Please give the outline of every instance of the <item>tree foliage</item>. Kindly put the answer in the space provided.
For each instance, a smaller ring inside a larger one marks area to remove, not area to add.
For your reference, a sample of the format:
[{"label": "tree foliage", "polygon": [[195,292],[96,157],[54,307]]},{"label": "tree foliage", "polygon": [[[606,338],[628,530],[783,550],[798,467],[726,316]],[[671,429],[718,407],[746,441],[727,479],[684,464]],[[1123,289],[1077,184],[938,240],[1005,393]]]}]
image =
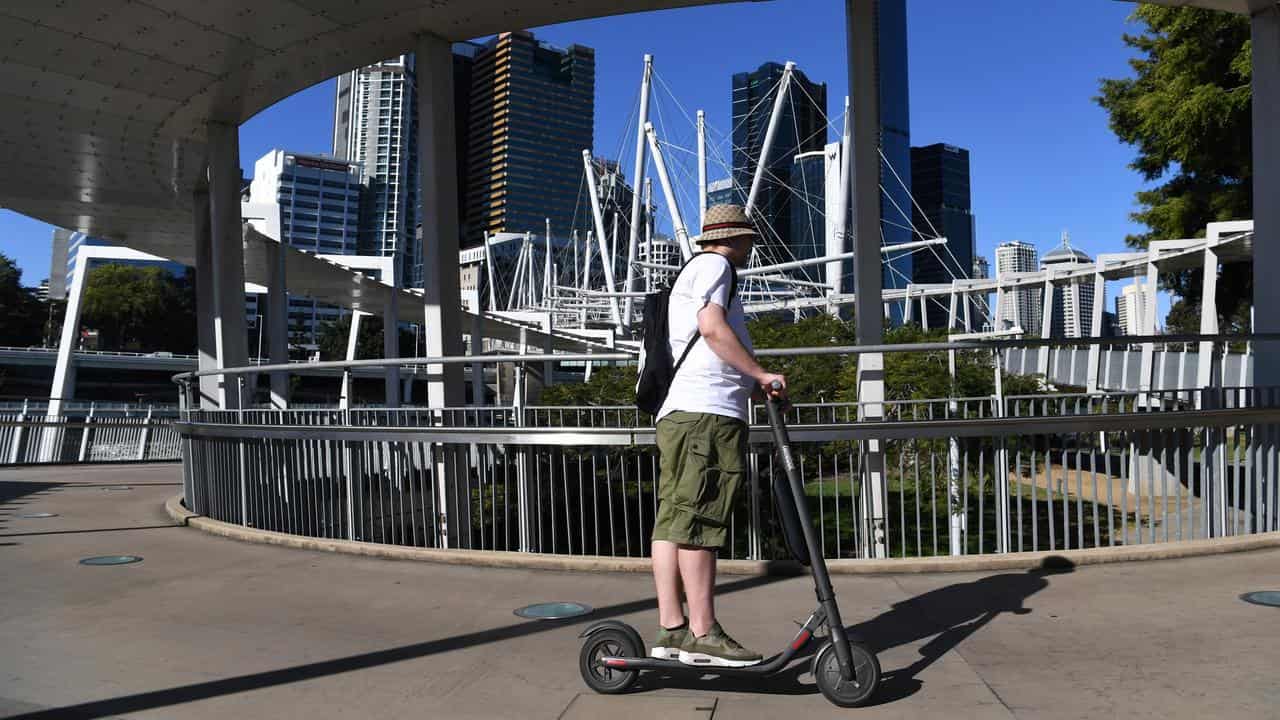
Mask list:
[{"label": "tree foliage", "polygon": [[[987,397],[994,394],[994,367],[991,353],[987,351],[957,352],[956,380],[953,387],[946,351],[890,354],[885,355],[886,400],[932,399],[950,397]],[[856,356],[821,355],[769,358],[761,361],[767,368],[786,375],[791,396],[797,402],[851,402],[856,400],[857,374]],[[789,318],[767,316],[753,320],[748,324],[756,349],[855,345],[854,324],[826,315],[817,315],[793,323]],[[634,404],[635,366],[596,369],[589,383],[554,385],[544,390],[541,403],[548,405],[628,405]],[[914,324],[887,330],[884,342],[891,344],[905,344],[946,341],[945,331],[925,332]],[[1005,374],[1003,378],[1004,392],[1008,395],[1040,393],[1044,390],[1040,378]]]},{"label": "tree foliage", "polygon": [[[1209,222],[1244,219],[1252,217],[1251,92],[1251,45],[1249,20],[1241,16],[1195,8],[1176,8],[1143,4],[1135,11],[1134,19],[1144,25],[1142,34],[1124,36],[1125,43],[1140,54],[1130,62],[1134,77],[1102,80],[1098,103],[1109,112],[1111,128],[1122,141],[1135,147],[1138,155],[1131,165],[1149,183],[1159,183],[1136,194],[1140,209],[1131,216],[1149,230],[1126,238],[1131,247],[1145,248],[1151,240],[1200,237]],[[1247,327],[1252,275],[1249,265],[1225,265],[1218,287],[1218,309],[1226,328]],[[1182,308],[1175,307],[1168,324],[1176,330],[1198,332],[1198,313],[1203,279],[1197,269],[1165,275],[1163,283],[1181,297]]]},{"label": "tree foliage", "polygon": [[[322,361],[337,361],[346,359],[347,348],[351,325],[351,314],[345,314],[336,321],[323,324],[318,334],[318,343]],[[361,318],[356,351],[356,359],[376,359],[384,357],[383,331],[383,319],[376,315],[366,315]],[[415,339],[412,332],[401,330],[399,340],[400,356],[412,356]]]},{"label": "tree foliage", "polygon": [[194,353],[197,345],[195,287],[189,270],[179,276],[162,267],[110,263],[91,267],[86,280],[82,308],[81,327],[99,330],[99,345],[102,349],[132,351],[166,351],[180,353]]},{"label": "tree foliage", "polygon": [[44,327],[48,310],[31,289],[23,287],[21,283],[21,272],[13,261],[7,256],[0,254],[0,344],[23,347],[41,345],[44,337]]}]

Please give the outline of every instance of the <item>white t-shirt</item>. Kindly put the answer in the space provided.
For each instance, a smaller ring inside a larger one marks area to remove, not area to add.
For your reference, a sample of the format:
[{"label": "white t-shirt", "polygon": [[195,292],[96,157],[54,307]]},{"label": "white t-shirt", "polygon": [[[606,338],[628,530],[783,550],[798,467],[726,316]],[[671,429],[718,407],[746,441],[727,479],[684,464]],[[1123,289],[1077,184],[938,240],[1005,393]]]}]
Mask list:
[{"label": "white t-shirt", "polygon": [[[720,254],[709,252],[694,257],[682,271],[671,290],[668,317],[670,344],[673,362],[678,362],[690,341],[696,336],[698,312],[710,302],[727,309],[727,321],[737,337],[749,353],[753,351],[741,300],[735,296],[731,303],[729,298],[733,282],[733,273],[729,260]],[[657,415],[659,420],[671,412],[682,411],[714,414],[747,420],[747,406],[755,385],[754,379],[736,369],[716,355],[704,339],[699,338],[675,376],[664,404]]]}]

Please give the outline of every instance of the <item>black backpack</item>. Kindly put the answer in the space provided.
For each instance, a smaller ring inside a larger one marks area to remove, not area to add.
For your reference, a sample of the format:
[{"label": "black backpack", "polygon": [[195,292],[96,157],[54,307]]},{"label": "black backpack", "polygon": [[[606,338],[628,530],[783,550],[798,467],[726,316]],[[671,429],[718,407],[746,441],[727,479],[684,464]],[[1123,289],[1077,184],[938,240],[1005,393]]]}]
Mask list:
[{"label": "black backpack", "polygon": [[[671,290],[683,271],[694,258],[707,253],[695,253],[680,269],[669,285],[646,295],[644,301],[641,351],[639,373],[636,388],[636,406],[641,410],[655,417],[664,403],[675,375],[700,337],[700,333],[697,329],[677,362],[671,354],[668,316]],[[732,262],[724,258],[731,268],[732,278],[729,298],[730,306],[736,296],[738,277]]]}]

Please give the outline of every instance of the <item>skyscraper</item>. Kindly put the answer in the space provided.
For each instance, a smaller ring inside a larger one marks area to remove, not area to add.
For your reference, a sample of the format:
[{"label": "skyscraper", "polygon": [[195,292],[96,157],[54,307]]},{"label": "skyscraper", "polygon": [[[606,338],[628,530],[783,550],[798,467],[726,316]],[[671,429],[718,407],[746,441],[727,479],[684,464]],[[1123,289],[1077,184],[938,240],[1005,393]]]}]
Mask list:
[{"label": "skyscraper", "polygon": [[[1091,278],[1054,286],[1050,332],[1050,338],[1072,338],[1087,337],[1092,334],[1092,318],[1094,298],[1094,284]],[[1070,245],[1069,236],[1064,232],[1061,244],[1041,258],[1041,270],[1051,270],[1067,268],[1079,264],[1093,265],[1093,259],[1086,253]]]},{"label": "skyscraper", "polygon": [[359,255],[398,256],[401,285],[413,287],[421,285],[420,250],[415,243],[419,192],[417,166],[416,81],[412,54],[397,57],[345,73],[337,78],[334,121],[333,154],[336,159],[361,163],[367,190],[358,248]]},{"label": "skyscraper", "polygon": [[[914,211],[913,224],[919,232],[939,235],[947,239],[946,245],[927,248],[913,254],[912,282],[919,284],[942,284],[969,277],[974,264],[975,253],[974,220],[971,210],[969,152],[963,148],[942,144],[911,148],[912,186],[917,205]],[[929,327],[946,327],[948,309],[937,303],[929,303]]]},{"label": "skyscraper", "polygon": [[[882,162],[881,182],[884,189],[881,202],[883,243],[890,245],[916,240],[911,231],[913,182],[911,152],[906,0],[881,0],[878,5],[878,54],[880,74],[879,88]],[[904,288],[912,279],[914,254],[897,253],[884,262],[883,284],[885,288]],[[901,307],[895,303],[890,306],[891,320],[894,324],[901,323]]]},{"label": "skyscraper", "polygon": [[[997,331],[1020,327],[1027,335],[1040,335],[1042,311],[1041,300],[1042,289],[1027,287],[1020,287],[1015,289],[1006,290],[997,315]],[[1018,240],[999,244],[996,249],[996,269],[997,277],[1010,273],[1035,272],[1038,265],[1038,255],[1035,246]]]},{"label": "skyscraper", "polygon": [[546,219],[550,219],[554,235],[567,234],[574,225],[575,210],[581,214],[578,191],[583,179],[582,150],[593,147],[595,50],[575,44],[563,49],[536,40],[532,33],[522,31],[501,33],[475,52],[470,68],[471,81],[469,98],[465,190],[465,244],[479,244],[485,232],[544,232]]},{"label": "skyscraper", "polygon": [[[256,161],[248,198],[251,203],[277,205],[280,213],[281,242],[304,252],[331,255],[353,255],[358,253],[361,227],[361,198],[365,186],[361,163],[273,149]],[[310,298],[290,295],[288,323],[291,341],[312,344],[318,343],[317,334],[321,323],[336,321],[340,314],[339,308],[319,303]]]},{"label": "skyscraper", "polygon": [[1124,285],[1120,293],[1115,299],[1115,312],[1118,335],[1140,335],[1145,334],[1145,321],[1148,313],[1153,312],[1152,306],[1146,282],[1140,280],[1134,283]]},{"label": "skyscraper", "polygon": [[[826,222],[826,181],[829,164],[826,150],[798,154],[793,158],[792,181],[792,203],[789,234],[791,255],[798,260],[819,257],[825,254]],[[835,166],[838,174],[838,144],[832,144],[836,159]]]},{"label": "skyscraper", "polygon": [[[764,177],[754,204],[754,213],[763,221],[757,225],[762,229],[764,244],[792,248],[792,218],[795,156],[813,152],[822,153],[827,137],[827,89],[825,84],[811,82],[801,70],[795,68],[791,81],[790,100],[782,104]],[[734,74],[732,82],[733,133],[732,174],[734,189],[745,202],[759,162],[777,91],[785,68],[776,62],[766,62],[754,71]]]}]

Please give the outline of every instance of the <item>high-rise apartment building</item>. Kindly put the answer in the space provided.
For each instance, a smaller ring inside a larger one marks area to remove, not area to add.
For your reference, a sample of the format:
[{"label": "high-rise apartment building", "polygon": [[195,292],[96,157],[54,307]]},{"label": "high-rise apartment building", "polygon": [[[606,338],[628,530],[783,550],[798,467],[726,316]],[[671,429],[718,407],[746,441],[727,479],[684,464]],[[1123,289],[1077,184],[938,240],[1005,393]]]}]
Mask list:
[{"label": "high-rise apartment building", "polygon": [[[1073,338],[1088,337],[1092,335],[1092,320],[1094,297],[1094,283],[1091,276],[1080,280],[1054,286],[1050,337],[1059,338]],[[1069,236],[1064,232],[1061,244],[1041,258],[1041,269],[1048,271],[1069,268],[1078,264],[1093,265],[1093,259],[1086,253],[1070,245]]]},{"label": "high-rise apartment building", "polygon": [[[825,83],[812,83],[800,69],[794,69],[788,100],[782,104],[765,173],[754,204],[754,215],[759,218],[763,242],[771,247],[792,248],[792,210],[802,205],[792,192],[797,187],[795,156],[822,152],[827,140],[827,89]],[[732,161],[733,188],[742,201],[746,200],[760,159],[776,96],[785,67],[777,62],[766,62],[754,71],[734,74],[732,81],[733,144]]]},{"label": "high-rise apartment building", "polygon": [[[944,284],[971,276],[975,255],[974,218],[971,211],[969,151],[965,149],[945,144],[911,148],[912,187],[916,202],[912,222],[919,232],[946,237],[946,245],[929,247],[913,254],[912,281],[917,284]],[[930,303],[928,309],[930,327],[946,327],[949,309],[938,303]]]},{"label": "high-rise apartment building", "polygon": [[[309,253],[327,255],[356,255],[360,249],[361,205],[365,187],[365,178],[361,163],[274,149],[257,159],[248,199],[251,203],[275,205],[279,208],[281,240],[286,245]],[[336,321],[341,313],[340,309],[302,296],[290,295],[288,323],[291,343],[316,344],[322,323]]]},{"label": "high-rise apartment building", "polygon": [[421,252],[415,241],[419,198],[417,163],[416,81],[414,56],[403,55],[340,75],[337,80],[334,121],[333,154],[337,160],[361,163],[367,194],[362,205],[363,216],[358,247],[358,254],[400,258],[398,269],[402,286],[421,286]]},{"label": "high-rise apartment building", "polygon": [[575,44],[563,49],[538,41],[531,32],[504,32],[474,51],[468,62],[469,86],[466,145],[464,244],[479,244],[485,232],[544,232],[546,219],[550,219],[554,235],[567,235],[574,226],[575,212],[584,212],[577,204],[583,177],[582,150],[593,147],[595,68],[594,49]]},{"label": "high-rise apartment building", "polygon": [[[1040,288],[1020,287],[1006,291],[997,311],[997,331],[1019,327],[1028,335],[1040,335],[1042,309]],[[1035,246],[1021,241],[1010,241],[996,247],[996,272],[998,277],[1011,273],[1035,272],[1038,268],[1038,256]]]},{"label": "high-rise apartment building", "polygon": [[1154,313],[1146,281],[1140,280],[1134,283],[1124,285],[1120,292],[1115,299],[1115,311],[1117,330],[1118,335],[1140,335],[1145,334],[1145,323],[1149,313]]}]

